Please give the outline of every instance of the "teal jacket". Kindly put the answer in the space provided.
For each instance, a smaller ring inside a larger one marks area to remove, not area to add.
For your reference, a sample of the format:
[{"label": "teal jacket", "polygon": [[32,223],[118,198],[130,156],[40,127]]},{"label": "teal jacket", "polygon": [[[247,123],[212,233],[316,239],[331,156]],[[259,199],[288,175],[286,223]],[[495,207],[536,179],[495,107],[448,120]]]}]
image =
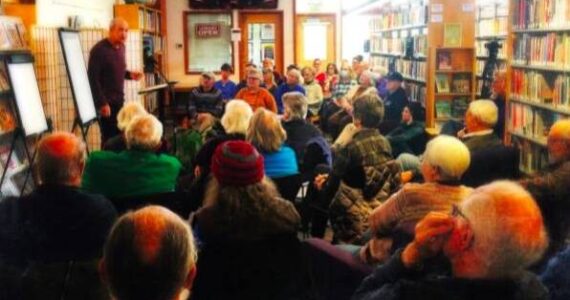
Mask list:
[{"label": "teal jacket", "polygon": [[179,173],[181,169],[181,164],[177,158],[163,154],[157,154],[149,152],[132,150],[128,150],[118,153],[107,151],[102,151],[92,152],[88,158],[82,180],[82,188],[87,191],[102,194],[108,197],[123,197],[153,194],[174,191]]}]

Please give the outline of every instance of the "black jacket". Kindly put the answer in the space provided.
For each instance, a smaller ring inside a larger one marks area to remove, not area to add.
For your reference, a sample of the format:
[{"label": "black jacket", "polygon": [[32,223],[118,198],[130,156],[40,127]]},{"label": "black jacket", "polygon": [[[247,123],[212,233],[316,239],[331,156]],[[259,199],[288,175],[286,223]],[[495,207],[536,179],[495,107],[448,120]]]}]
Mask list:
[{"label": "black jacket", "polygon": [[463,279],[445,275],[441,272],[419,272],[405,268],[400,258],[402,250],[400,250],[385,264],[376,269],[373,274],[366,278],[352,297],[353,300],[371,300],[375,299],[390,300],[414,300],[418,299],[427,300],[489,300],[493,299],[510,300],[535,300],[548,299],[548,292],[535,275],[525,272],[515,279]]},{"label": "black jacket", "polygon": [[62,262],[71,260],[84,261],[95,259],[101,257],[103,245],[112,226],[117,217],[116,209],[104,196],[88,194],[76,188],[65,186],[43,186],[37,188],[32,194],[19,198],[8,198],[0,201],[0,256],[0,260],[11,264],[32,261],[47,263]]},{"label": "black jacket", "polygon": [[404,89],[400,87],[394,92],[389,94],[385,101],[385,114],[384,121],[392,121],[399,122],[401,119],[401,115],[404,107],[408,105],[409,101],[408,102],[408,97]]}]

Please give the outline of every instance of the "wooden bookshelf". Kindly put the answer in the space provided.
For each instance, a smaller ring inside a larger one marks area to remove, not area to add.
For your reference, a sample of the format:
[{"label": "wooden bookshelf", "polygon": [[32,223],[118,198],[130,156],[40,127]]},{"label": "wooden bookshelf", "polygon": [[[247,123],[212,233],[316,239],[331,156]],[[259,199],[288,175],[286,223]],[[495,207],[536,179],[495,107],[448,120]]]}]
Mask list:
[{"label": "wooden bookshelf", "polygon": [[[511,75],[509,91],[511,95],[507,108],[507,126],[512,144],[518,146],[521,152],[521,170],[532,173],[546,166],[546,138],[551,125],[557,120],[570,117],[570,3],[565,0],[555,0],[548,2],[533,0],[509,0],[510,9],[513,16],[511,26],[511,39],[510,71]],[[536,7],[540,6],[541,10],[531,10],[532,5]],[[545,14],[540,12],[552,11],[552,14]],[[533,51],[529,51],[531,43]]]}]

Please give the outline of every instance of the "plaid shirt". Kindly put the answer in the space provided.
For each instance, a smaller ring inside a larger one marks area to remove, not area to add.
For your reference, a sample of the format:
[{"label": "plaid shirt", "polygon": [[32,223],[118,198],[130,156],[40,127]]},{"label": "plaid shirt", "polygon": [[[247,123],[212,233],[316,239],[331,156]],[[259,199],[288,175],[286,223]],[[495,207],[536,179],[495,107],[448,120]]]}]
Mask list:
[{"label": "plaid shirt", "polygon": [[344,97],[353,86],[357,85],[357,83],[355,80],[352,80],[348,83],[344,82],[340,82],[337,84],[332,92],[334,98],[336,99]]}]

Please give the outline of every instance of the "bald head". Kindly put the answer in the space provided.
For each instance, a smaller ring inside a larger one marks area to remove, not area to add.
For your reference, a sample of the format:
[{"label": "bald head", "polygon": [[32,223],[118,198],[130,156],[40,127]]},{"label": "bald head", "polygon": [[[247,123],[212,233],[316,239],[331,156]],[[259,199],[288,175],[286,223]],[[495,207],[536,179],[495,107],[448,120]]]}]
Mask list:
[{"label": "bald head", "polygon": [[165,208],[157,206],[150,206],[125,214],[117,222],[111,232],[105,245],[101,271],[116,299],[175,299],[180,292],[191,284],[195,271],[195,266],[197,254],[192,234],[188,225],[179,217]]},{"label": "bald head", "polygon": [[76,186],[80,185],[85,159],[85,146],[83,142],[73,134],[64,132],[54,132],[41,139],[37,147],[37,160],[36,167],[40,182],[43,184],[55,184]]},{"label": "bald head", "polygon": [[127,37],[129,26],[126,20],[122,18],[115,18],[110,22],[109,29],[109,40],[112,44],[116,46],[119,45],[124,45],[125,42]]},{"label": "bald head", "polygon": [[566,119],[557,121],[551,128],[549,132],[548,139],[548,143],[549,159],[551,163],[557,163],[570,160],[570,119]]}]

